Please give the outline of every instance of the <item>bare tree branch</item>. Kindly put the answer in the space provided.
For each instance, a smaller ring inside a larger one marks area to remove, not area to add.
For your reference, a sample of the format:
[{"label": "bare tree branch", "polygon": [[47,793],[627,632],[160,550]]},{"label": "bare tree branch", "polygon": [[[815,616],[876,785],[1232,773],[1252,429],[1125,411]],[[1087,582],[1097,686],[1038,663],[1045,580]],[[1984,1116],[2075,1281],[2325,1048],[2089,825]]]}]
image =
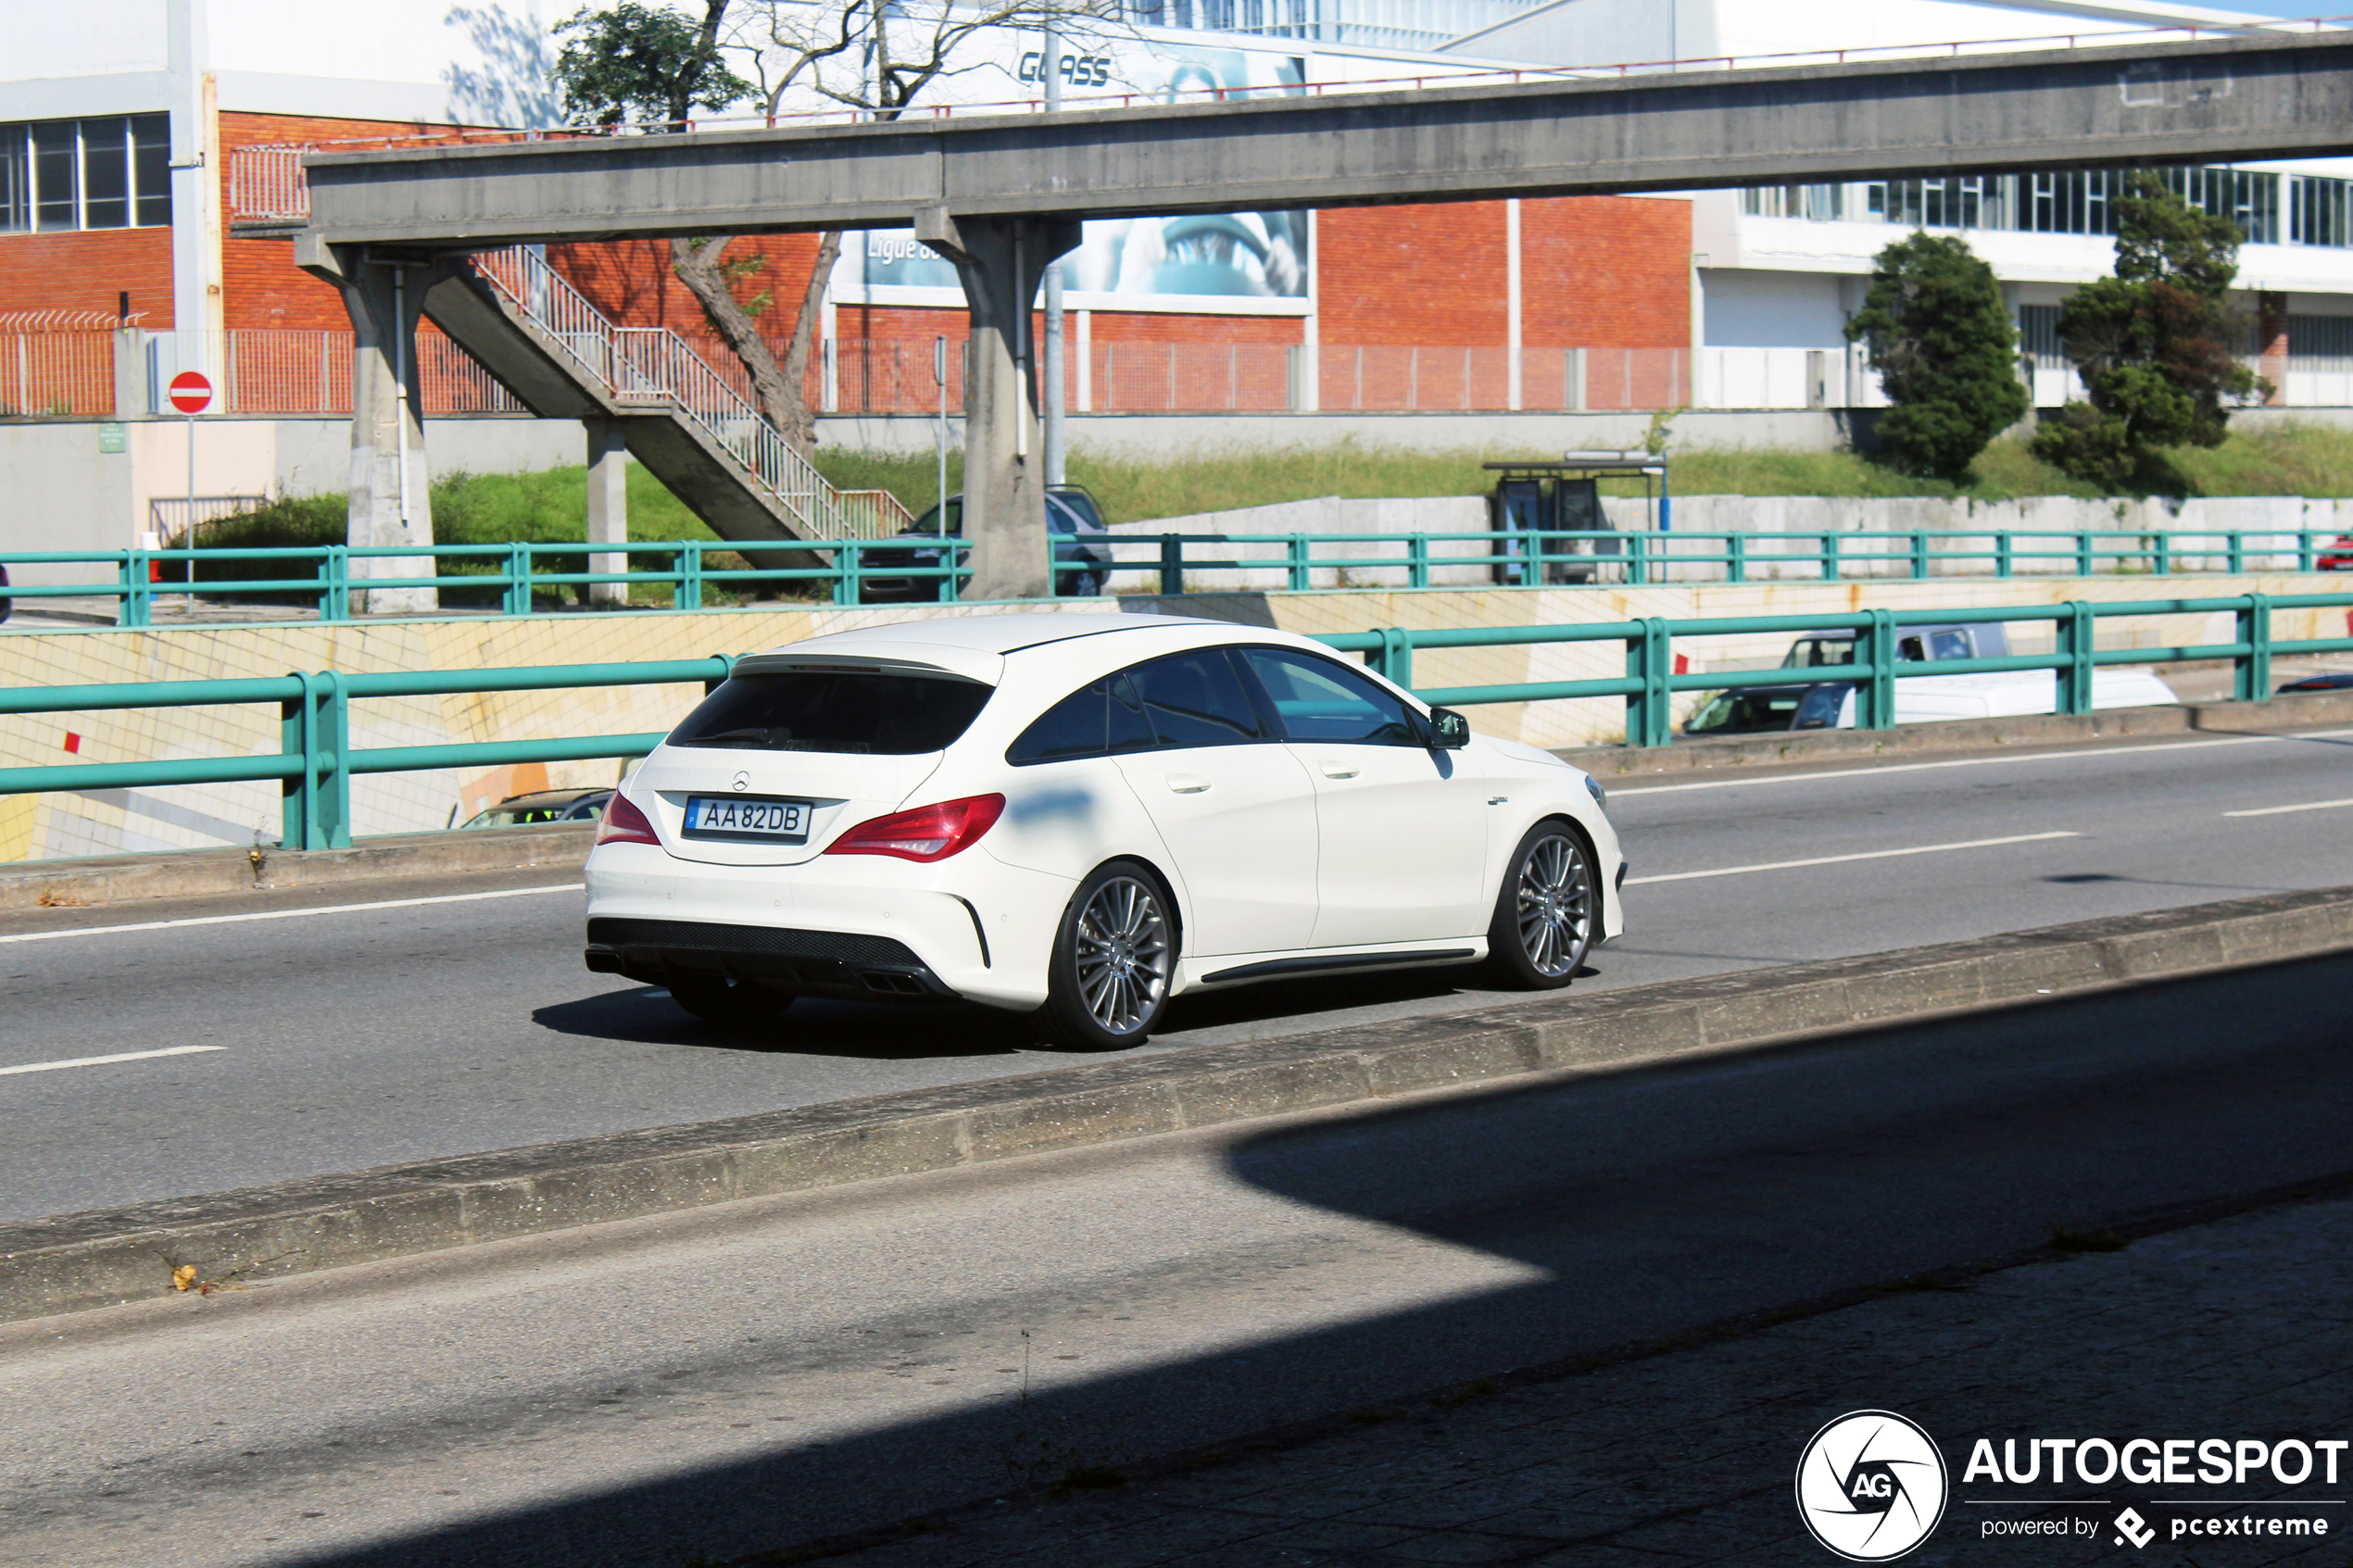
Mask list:
[{"label": "bare tree branch", "polygon": [[[1121,27],[1121,0],[1005,0],[962,11],[947,0],[759,0],[730,11],[730,0],[706,0],[694,56],[678,80],[691,82],[717,54],[735,56],[756,82],[763,114],[773,119],[790,98],[861,110],[877,119],[896,119],[940,82],[987,66],[974,56],[977,39],[993,31],[1038,31],[1051,25],[1076,39]],[[736,299],[725,237],[671,241],[672,267],[698,301],[710,326],[745,369],[761,413],[805,456],[815,447],[815,418],[802,391],[817,320],[842,243],[840,232],[824,233],[779,364],[774,345],[760,330],[759,312]],[[683,130],[691,105],[673,105],[672,121]]]}]

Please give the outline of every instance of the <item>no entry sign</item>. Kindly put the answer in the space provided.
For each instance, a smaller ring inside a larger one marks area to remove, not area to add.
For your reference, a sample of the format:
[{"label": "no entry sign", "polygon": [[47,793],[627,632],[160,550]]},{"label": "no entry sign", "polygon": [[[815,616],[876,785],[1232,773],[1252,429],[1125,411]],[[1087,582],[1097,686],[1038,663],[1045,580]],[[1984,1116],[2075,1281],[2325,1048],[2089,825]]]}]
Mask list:
[{"label": "no entry sign", "polygon": [[200,372],[191,370],[179,373],[169,383],[168,393],[169,400],[176,410],[188,415],[200,414],[208,407],[214,394],[209,379]]}]

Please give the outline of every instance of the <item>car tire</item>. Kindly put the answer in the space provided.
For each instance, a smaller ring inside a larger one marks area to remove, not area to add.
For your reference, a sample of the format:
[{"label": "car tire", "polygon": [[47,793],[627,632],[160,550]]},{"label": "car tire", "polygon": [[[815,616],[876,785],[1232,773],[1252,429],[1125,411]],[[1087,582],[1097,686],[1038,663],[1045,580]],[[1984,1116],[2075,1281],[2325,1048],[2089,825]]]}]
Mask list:
[{"label": "car tire", "polygon": [[1592,847],[1581,833],[1566,819],[1551,818],[1536,824],[1521,838],[1508,860],[1489,930],[1490,955],[1483,967],[1485,978],[1500,988],[1529,990],[1554,989],[1570,984],[1589,954],[1600,920],[1600,891]]},{"label": "car tire", "polygon": [[751,981],[716,976],[675,976],[667,987],[673,1001],[686,1011],[711,1023],[736,1026],[757,1024],[773,1019],[795,1000],[793,994]]},{"label": "car tire", "polygon": [[1041,1040],[1063,1049],[1091,1051],[1117,1050],[1143,1043],[1164,1013],[1177,955],[1177,930],[1173,902],[1160,878],[1139,861],[1115,860],[1098,868],[1081,882],[1063,914],[1050,956],[1048,1001],[1031,1016]]}]

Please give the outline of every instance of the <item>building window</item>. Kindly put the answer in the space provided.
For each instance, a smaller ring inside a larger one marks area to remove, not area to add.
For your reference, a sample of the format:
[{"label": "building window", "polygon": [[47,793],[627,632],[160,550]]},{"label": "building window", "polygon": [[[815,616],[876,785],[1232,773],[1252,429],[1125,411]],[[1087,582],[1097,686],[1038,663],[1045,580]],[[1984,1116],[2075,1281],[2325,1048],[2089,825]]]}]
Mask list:
[{"label": "building window", "polygon": [[[1743,191],[1743,211],[1751,216],[1838,220],[1853,208],[1860,219],[1922,229],[1976,229],[2102,236],[2115,233],[2115,202],[2128,194],[2131,170],[2076,170],[1866,182],[1845,200],[1846,186],[1824,185],[1761,187]],[[2154,169],[2167,188],[2193,207],[2233,221],[2247,245],[2291,243],[2353,248],[2353,182],[2211,167],[2177,166]],[[2288,185],[2288,215],[2284,230],[2280,216],[2282,181]]]},{"label": "building window", "polygon": [[2296,176],[2290,179],[2289,243],[2343,248],[2353,245],[2353,202],[2348,202],[2348,193],[2353,193],[2353,182],[2339,179]]},{"label": "building window", "polygon": [[157,115],[0,124],[0,232],[55,232],[135,227],[168,227],[171,220],[168,115]]},{"label": "building window", "polygon": [[1832,221],[1843,217],[1845,186],[1839,184],[1809,184],[1749,189],[1743,193],[1743,211],[1752,216],[1797,218],[1817,221]]},{"label": "building window", "polygon": [[2008,228],[2009,190],[2014,179],[2004,176],[1972,176],[1931,180],[1873,182],[1865,187],[1865,206],[1869,213],[1879,220],[1919,228]]},{"label": "building window", "polygon": [[2277,244],[2279,238],[2278,207],[2279,174],[2208,167],[2168,168],[2160,171],[2166,186],[2188,205],[2235,223],[2246,244]]},{"label": "building window", "polygon": [[2070,363],[2058,332],[2061,307],[2057,306],[2025,305],[2019,308],[2020,352],[2038,370],[2065,370]]},{"label": "building window", "polygon": [[2299,371],[2343,372],[2353,369],[2353,317],[2291,315],[2287,320],[2289,369]]},{"label": "building window", "polygon": [[2038,172],[2020,177],[2024,187],[2020,228],[2029,232],[2089,235],[2111,235],[2115,232],[2110,202],[2123,192],[2124,173],[2112,170],[2061,170]]}]

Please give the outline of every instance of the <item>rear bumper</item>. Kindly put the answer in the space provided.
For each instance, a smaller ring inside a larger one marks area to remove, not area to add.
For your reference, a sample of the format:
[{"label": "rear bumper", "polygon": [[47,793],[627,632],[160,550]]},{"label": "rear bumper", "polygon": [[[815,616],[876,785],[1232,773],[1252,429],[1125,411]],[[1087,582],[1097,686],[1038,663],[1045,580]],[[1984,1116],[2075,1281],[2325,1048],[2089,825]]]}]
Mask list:
[{"label": "rear bumper", "polygon": [[661,985],[672,972],[739,975],[819,995],[907,1000],[962,998],[1013,1009],[1034,1008],[1045,999],[1045,955],[1073,883],[1004,864],[977,847],[933,865],[874,856],[821,856],[793,866],[735,866],[681,859],[654,846],[617,843],[597,847],[587,861],[587,966]]},{"label": "rear bumper", "polygon": [[591,972],[620,973],[647,984],[666,985],[673,975],[718,976],[761,981],[799,993],[880,1000],[947,1001],[957,996],[910,947],[891,937],[705,922],[607,917],[589,920],[585,961]]}]

